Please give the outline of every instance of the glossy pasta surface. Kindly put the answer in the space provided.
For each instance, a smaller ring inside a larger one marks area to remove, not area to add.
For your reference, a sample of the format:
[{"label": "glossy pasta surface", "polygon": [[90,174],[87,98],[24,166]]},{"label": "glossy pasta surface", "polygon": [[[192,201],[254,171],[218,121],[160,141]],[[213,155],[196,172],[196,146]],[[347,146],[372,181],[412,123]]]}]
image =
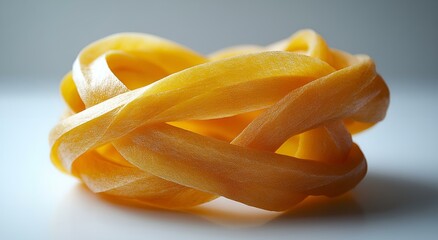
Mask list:
[{"label": "glossy pasta surface", "polygon": [[135,199],[156,207],[171,209],[186,208],[201,204],[222,196],[252,206],[268,210],[281,211],[288,210],[310,195],[337,196],[350,190],[362,180],[367,170],[366,160],[359,147],[352,140],[351,135],[364,130],[384,119],[389,103],[389,91],[383,79],[376,71],[373,60],[365,55],[354,55],[328,47],[323,38],[312,30],[301,30],[287,39],[268,46],[241,46],[225,49],[206,56],[167,40],[147,34],[127,33],[116,34],[94,42],[81,51],[73,65],[72,71],[65,76],[61,84],[61,93],[68,107],[67,112],[50,133],[51,159],[59,169],[77,177],[92,191],[121,198]]}]

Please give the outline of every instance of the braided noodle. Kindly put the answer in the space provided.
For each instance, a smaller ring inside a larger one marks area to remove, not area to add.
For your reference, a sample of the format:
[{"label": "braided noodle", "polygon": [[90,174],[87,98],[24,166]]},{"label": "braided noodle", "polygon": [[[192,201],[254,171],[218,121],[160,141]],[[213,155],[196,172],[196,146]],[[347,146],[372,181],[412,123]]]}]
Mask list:
[{"label": "braided noodle", "polygon": [[288,39],[266,47],[248,46],[229,48],[205,57],[174,43],[151,35],[127,33],[113,35],[93,43],[80,53],[73,66],[73,70],[64,77],[60,90],[70,111],[50,132],[51,156],[53,162],[58,168],[79,178],[94,192],[139,200],[151,205],[164,208],[185,208],[201,204],[221,196],[263,209],[279,211],[287,210],[310,195],[336,196],[353,188],[366,174],[366,161],[358,146],[352,142],[351,135],[370,127],[384,118],[389,102],[389,91],[382,78],[376,73],[373,61],[366,55],[355,56],[330,48],[318,34],[310,30],[301,30]]}]

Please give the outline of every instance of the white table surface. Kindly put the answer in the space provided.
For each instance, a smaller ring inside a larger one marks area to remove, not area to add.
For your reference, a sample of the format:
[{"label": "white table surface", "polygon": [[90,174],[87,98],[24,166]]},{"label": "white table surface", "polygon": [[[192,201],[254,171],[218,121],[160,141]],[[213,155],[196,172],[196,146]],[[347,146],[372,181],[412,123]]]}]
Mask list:
[{"label": "white table surface", "polygon": [[436,123],[438,98],[436,85],[417,87],[407,84],[394,86],[391,90],[391,106],[386,120],[370,130],[355,137],[368,159],[369,171],[364,181],[348,194],[334,199],[316,198],[306,201],[289,212],[277,213],[258,210],[221,198],[196,209],[180,212],[175,212],[126,206],[105,200],[88,191],[75,179],[59,172],[52,166],[49,157],[47,134],[65,108],[55,87],[38,84],[43,81],[36,81],[34,86],[22,86],[20,78],[1,78],[0,91],[0,144],[1,150],[0,187],[1,191],[0,206],[0,239],[221,239],[225,238],[248,239],[298,239],[302,237],[309,239],[434,239],[438,234],[438,186],[437,127]]}]

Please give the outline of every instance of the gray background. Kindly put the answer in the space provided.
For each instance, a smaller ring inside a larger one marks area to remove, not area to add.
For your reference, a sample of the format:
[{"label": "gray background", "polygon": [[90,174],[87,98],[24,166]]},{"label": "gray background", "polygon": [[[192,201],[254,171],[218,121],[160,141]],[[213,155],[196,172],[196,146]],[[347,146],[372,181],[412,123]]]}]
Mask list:
[{"label": "gray background", "polygon": [[[192,0],[180,1],[69,1],[8,1],[0,0],[0,239],[222,239],[226,238],[247,239],[435,239],[438,234],[438,161],[436,152],[438,87],[436,57],[438,53],[438,1],[367,1],[363,0],[327,1],[196,1]],[[49,155],[48,134],[66,108],[58,92],[60,79],[70,68],[78,52],[89,43],[112,33],[127,31],[151,33],[173,40],[206,54],[227,46],[246,43],[267,44],[287,37],[301,28],[312,28],[321,33],[331,46],[355,53],[367,53],[376,60],[378,69],[390,85],[391,102],[386,119],[371,129],[354,137],[367,157],[368,173],[364,180],[347,195],[335,199],[322,198],[318,204],[305,205],[284,213],[269,213],[257,211],[222,198],[209,204],[225,214],[197,214],[128,207],[102,200],[82,187],[77,179],[62,174],[50,163]]]},{"label": "gray background", "polygon": [[418,77],[423,78],[422,83],[433,82],[437,73],[438,39],[438,1],[384,1],[378,0],[294,1],[238,1],[234,0],[210,1],[193,0],[179,1],[137,1],[133,0],[105,1],[47,1],[6,1],[2,0],[0,4],[0,76],[26,76],[25,80],[36,79],[32,82],[24,82],[23,84],[39,85],[44,83],[57,84],[62,75],[69,70],[74,59],[79,51],[90,42],[113,33],[128,31],[151,33],[178,42],[205,54],[227,46],[246,43],[267,44],[284,38],[302,28],[312,28],[321,33],[331,46],[354,53],[367,53],[375,59],[379,70],[391,85]]}]

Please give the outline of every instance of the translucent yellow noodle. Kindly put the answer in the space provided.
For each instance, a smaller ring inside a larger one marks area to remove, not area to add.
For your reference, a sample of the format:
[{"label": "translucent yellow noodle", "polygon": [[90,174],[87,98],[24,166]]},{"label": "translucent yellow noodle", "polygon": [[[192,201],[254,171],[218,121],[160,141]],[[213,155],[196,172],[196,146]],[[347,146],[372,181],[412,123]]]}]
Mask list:
[{"label": "translucent yellow noodle", "polygon": [[365,130],[384,118],[389,104],[389,91],[382,77],[377,74],[372,59],[365,55],[354,55],[329,47],[321,36],[312,30],[301,30],[287,39],[265,47],[252,45],[233,47],[218,51],[206,57],[170,41],[151,35],[132,33],[116,34],[92,43],[79,53],[71,71],[62,80],[61,93],[70,111],[50,132],[51,159],[58,168],[80,178],[92,191],[121,198],[135,199],[156,207],[172,209],[192,207],[222,196],[263,209],[281,211],[289,209],[310,195],[336,196],[350,190],[362,180],[367,170],[366,160],[360,149],[352,140],[351,134]]}]

